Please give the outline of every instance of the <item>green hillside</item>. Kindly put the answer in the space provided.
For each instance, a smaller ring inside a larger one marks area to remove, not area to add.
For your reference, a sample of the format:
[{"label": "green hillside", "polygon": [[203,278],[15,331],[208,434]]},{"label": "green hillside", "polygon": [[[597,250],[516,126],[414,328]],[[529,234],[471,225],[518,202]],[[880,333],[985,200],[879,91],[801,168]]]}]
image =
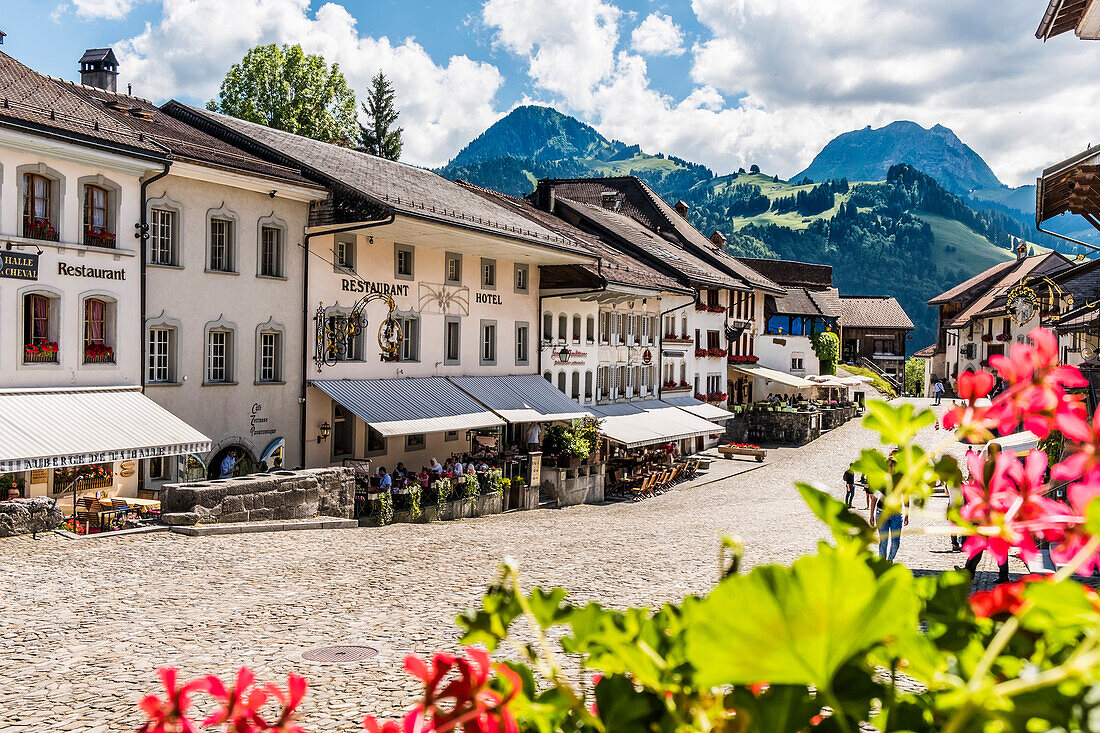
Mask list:
[{"label": "green hillside", "polygon": [[1013,254],[992,244],[986,237],[978,234],[961,222],[938,215],[916,210],[915,215],[930,226],[934,237],[934,262],[940,269],[962,269],[966,271],[976,273],[1013,258]]}]

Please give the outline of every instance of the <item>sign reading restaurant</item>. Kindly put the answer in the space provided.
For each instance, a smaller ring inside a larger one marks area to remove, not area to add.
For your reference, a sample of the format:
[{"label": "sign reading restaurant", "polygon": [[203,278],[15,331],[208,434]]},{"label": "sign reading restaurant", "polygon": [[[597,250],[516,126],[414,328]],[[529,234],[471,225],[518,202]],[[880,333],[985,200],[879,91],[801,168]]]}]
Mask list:
[{"label": "sign reading restaurant", "polygon": [[84,265],[75,266],[67,264],[63,262],[58,262],[58,274],[73,277],[80,277],[113,280],[126,280],[126,273],[124,268],[111,269],[109,268],[97,268]]},{"label": "sign reading restaurant", "polygon": [[375,293],[383,295],[398,296],[407,296],[409,292],[409,285],[405,284],[366,281],[357,279],[346,278],[342,278],[342,291],[364,293]]},{"label": "sign reading restaurant", "polygon": [[35,253],[31,254],[11,251],[0,251],[0,277],[14,279],[37,280],[38,276],[39,255]]}]

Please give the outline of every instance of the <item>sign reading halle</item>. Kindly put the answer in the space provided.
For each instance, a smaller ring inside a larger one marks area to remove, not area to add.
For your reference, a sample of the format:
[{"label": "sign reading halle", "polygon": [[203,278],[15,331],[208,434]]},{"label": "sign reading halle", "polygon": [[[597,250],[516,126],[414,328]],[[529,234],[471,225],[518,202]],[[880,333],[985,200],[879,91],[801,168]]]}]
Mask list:
[{"label": "sign reading halle", "polygon": [[0,251],[0,277],[4,278],[28,280],[38,280],[39,255],[12,251]]}]

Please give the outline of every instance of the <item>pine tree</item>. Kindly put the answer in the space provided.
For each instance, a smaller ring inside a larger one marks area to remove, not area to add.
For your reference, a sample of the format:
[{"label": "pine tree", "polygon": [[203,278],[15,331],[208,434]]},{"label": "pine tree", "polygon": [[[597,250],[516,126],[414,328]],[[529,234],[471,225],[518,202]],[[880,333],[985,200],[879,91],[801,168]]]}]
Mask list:
[{"label": "pine tree", "polygon": [[403,128],[394,126],[400,114],[394,104],[395,92],[393,87],[381,71],[373,79],[367,102],[361,106],[368,117],[368,125],[360,125],[362,147],[368,153],[395,161],[399,159],[402,149],[402,136]]}]

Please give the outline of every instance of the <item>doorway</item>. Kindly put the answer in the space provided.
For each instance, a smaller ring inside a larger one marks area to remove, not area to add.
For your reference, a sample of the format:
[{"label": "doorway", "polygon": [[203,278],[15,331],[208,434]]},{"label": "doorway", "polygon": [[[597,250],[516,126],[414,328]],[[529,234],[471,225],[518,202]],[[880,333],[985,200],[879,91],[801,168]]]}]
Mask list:
[{"label": "doorway", "polygon": [[208,465],[207,474],[207,479],[217,479],[220,475],[222,462],[232,449],[237,452],[237,461],[233,471],[233,477],[244,476],[256,472],[255,459],[247,448],[238,444],[234,444],[224,447],[216,453]]}]

